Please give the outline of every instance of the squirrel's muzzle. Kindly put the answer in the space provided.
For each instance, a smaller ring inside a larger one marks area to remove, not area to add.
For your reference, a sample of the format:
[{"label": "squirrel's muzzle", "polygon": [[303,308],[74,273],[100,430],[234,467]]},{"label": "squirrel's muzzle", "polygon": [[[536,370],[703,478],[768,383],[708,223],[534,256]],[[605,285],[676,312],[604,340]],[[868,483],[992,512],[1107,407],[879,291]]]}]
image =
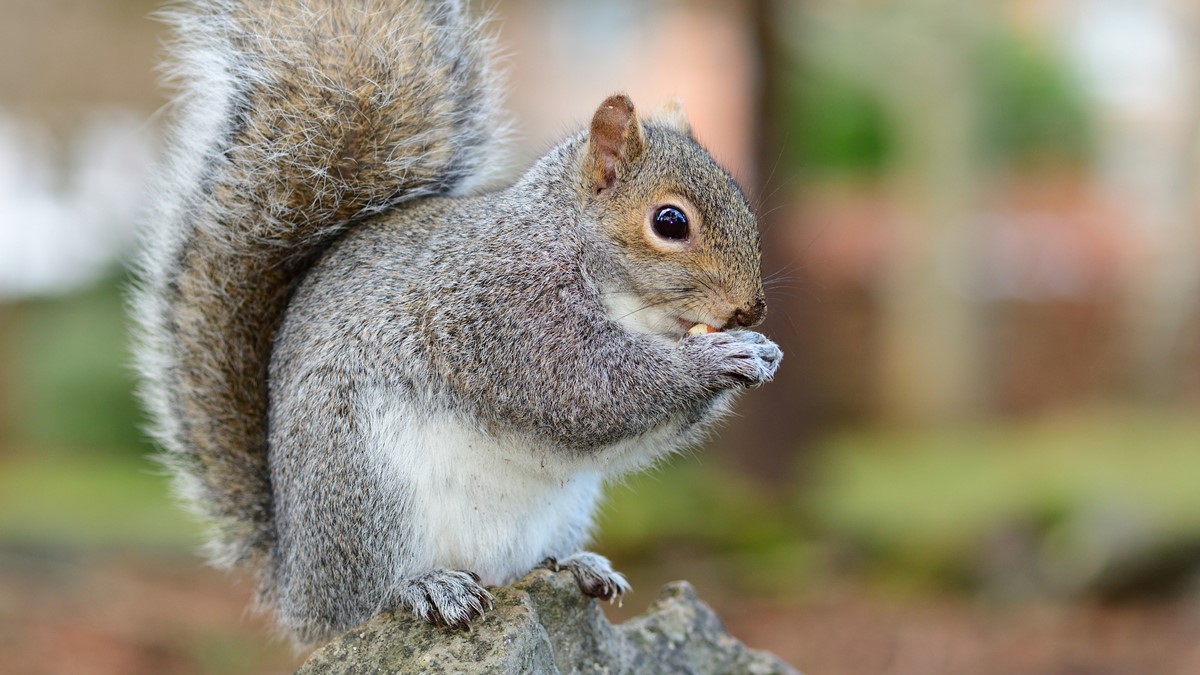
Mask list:
[{"label": "squirrel's muzzle", "polygon": [[750,328],[756,326],[762,322],[765,317],[766,309],[765,300],[761,297],[755,299],[752,303],[736,309],[727,324],[726,328]]}]

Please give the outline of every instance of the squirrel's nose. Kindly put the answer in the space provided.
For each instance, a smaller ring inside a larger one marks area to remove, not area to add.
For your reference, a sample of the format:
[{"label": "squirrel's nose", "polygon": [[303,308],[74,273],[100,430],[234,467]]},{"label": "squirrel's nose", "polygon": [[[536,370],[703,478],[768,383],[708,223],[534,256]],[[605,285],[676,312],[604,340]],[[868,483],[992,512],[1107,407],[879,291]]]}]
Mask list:
[{"label": "squirrel's nose", "polygon": [[734,311],[730,321],[731,327],[748,328],[755,326],[761,323],[765,316],[766,309],[765,300],[759,297],[749,304],[738,308]]}]

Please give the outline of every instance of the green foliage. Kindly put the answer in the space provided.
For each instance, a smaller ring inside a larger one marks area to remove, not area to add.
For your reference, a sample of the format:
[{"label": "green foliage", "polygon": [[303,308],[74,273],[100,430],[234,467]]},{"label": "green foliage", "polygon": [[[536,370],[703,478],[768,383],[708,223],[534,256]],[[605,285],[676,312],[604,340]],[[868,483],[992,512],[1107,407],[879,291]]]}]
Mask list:
[{"label": "green foliage", "polygon": [[601,514],[600,522],[608,543],[631,555],[643,553],[665,539],[692,542],[711,549],[738,550],[767,547],[794,534],[786,520],[774,516],[775,503],[750,481],[718,463],[712,463],[681,459],[659,469],[633,476],[625,483],[610,488],[609,506]]},{"label": "green foliage", "polygon": [[[1193,478],[1200,473],[1200,424],[1186,415],[1124,413],[1117,415],[1086,415],[1018,426],[984,426],[932,433],[889,434],[880,432],[846,434],[823,449],[828,460],[814,490],[805,495],[803,507],[812,513],[820,533],[855,545],[876,569],[926,577],[929,582],[944,583],[946,579],[976,577],[982,556],[993,539],[1018,527],[1041,555],[1053,557],[1052,540],[1082,521],[1118,514],[1161,543],[1200,541],[1200,495]],[[1045,557],[1040,563],[1053,566],[1057,562]]]},{"label": "green foliage", "polygon": [[788,160],[791,165],[822,174],[851,174],[874,175],[882,172],[894,156],[895,133],[881,97],[867,85],[830,67],[824,67],[818,62],[788,80],[789,85],[784,92],[783,125],[786,129]]},{"label": "green foliage", "polygon": [[168,497],[168,482],[160,468],[147,461],[112,455],[90,455],[78,451],[72,454],[34,455],[4,459],[0,464],[0,542],[17,542],[74,547],[144,546],[195,549],[200,543],[199,529]]},{"label": "green foliage", "polygon": [[[908,131],[890,106],[895,87],[905,86],[887,74],[892,70],[884,51],[873,52],[870,45],[849,45],[846,36],[836,40],[813,39],[799,47],[800,60],[783,64],[780,125],[785,141],[785,157],[791,167],[819,175],[877,175],[891,169]],[[976,153],[990,166],[1018,170],[1045,163],[1078,164],[1089,159],[1093,142],[1087,104],[1082,90],[1056,55],[1030,38],[1017,35],[1003,26],[990,29],[978,48],[965,54],[970,71],[978,131]],[[929,116],[937,116],[937,100],[927,101]],[[874,27],[886,34],[888,27]]]},{"label": "green foliage", "polygon": [[822,550],[850,549],[863,568],[895,580],[938,586],[978,584],[987,550],[995,537],[1016,528],[1025,533],[1048,565],[1056,565],[1062,540],[1078,537],[1073,525],[1095,516],[1127,513],[1142,532],[1152,536],[1169,552],[1176,542],[1200,541],[1200,496],[1195,477],[1200,474],[1200,422],[1192,414],[1120,411],[1070,416],[1042,422],[991,423],[959,428],[904,432],[876,430],[842,433],[811,449],[817,458],[805,483],[790,500],[774,498],[748,484],[720,463],[681,458],[657,473],[633,478],[631,488],[614,490],[600,524],[602,545],[622,557],[648,556],[657,548],[683,543],[734,561],[741,587],[784,589],[806,574],[821,578]]},{"label": "green foliage", "polygon": [[1083,93],[1052,53],[1032,41],[1001,33],[984,43],[980,57],[980,103],[982,146],[986,159],[1002,166],[1018,168],[1046,162],[1080,163],[1088,159],[1092,142],[1087,109]]},{"label": "green foliage", "polygon": [[823,449],[827,459],[818,486],[804,498],[824,528],[878,543],[888,549],[937,549],[966,542],[988,528],[1011,520],[1058,514],[1102,500],[1135,503],[1152,515],[1181,529],[1200,529],[1200,495],[1193,477],[1200,474],[1200,424],[1184,415],[1126,414],[1115,416],[1089,415],[1014,427],[984,426],[931,433],[864,432],[840,436]]},{"label": "green foliage", "polygon": [[18,390],[14,391],[13,440],[18,445],[36,447],[45,450],[75,448],[122,453],[128,456],[143,456],[151,448],[140,429],[141,413],[132,392],[136,375],[129,365],[127,324],[120,289],[125,279],[114,278],[85,292],[60,298],[26,301],[16,307],[14,325],[6,326],[8,352],[0,354],[0,358],[12,364]]}]

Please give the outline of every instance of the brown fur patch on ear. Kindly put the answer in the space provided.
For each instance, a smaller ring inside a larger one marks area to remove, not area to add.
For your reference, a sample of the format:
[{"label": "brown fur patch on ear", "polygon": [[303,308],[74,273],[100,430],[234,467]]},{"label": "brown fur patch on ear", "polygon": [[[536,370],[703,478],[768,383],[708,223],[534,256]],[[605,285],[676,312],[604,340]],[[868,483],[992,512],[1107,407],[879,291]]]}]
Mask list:
[{"label": "brown fur patch on ear", "polygon": [[661,105],[655,113],[654,118],[664,123],[689,137],[693,137],[693,131],[681,101],[678,97],[673,97]]},{"label": "brown fur patch on ear", "polygon": [[644,147],[641,125],[631,100],[627,95],[617,94],[606,99],[595,112],[590,126],[587,156],[587,168],[594,193],[598,194],[614,186],[623,175],[627,175],[629,165],[642,155]]}]

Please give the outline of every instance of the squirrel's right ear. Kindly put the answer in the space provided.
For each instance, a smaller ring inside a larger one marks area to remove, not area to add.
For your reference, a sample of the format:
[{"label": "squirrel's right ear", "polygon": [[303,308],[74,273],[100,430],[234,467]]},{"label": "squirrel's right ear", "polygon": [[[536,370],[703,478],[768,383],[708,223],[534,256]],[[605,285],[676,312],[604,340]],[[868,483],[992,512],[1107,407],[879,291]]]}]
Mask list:
[{"label": "squirrel's right ear", "polygon": [[591,183],[592,193],[598,195],[611,188],[628,175],[632,164],[638,160],[644,152],[645,144],[640,122],[630,98],[622,93],[607,98],[595,112],[590,127],[584,167],[586,177]]}]

